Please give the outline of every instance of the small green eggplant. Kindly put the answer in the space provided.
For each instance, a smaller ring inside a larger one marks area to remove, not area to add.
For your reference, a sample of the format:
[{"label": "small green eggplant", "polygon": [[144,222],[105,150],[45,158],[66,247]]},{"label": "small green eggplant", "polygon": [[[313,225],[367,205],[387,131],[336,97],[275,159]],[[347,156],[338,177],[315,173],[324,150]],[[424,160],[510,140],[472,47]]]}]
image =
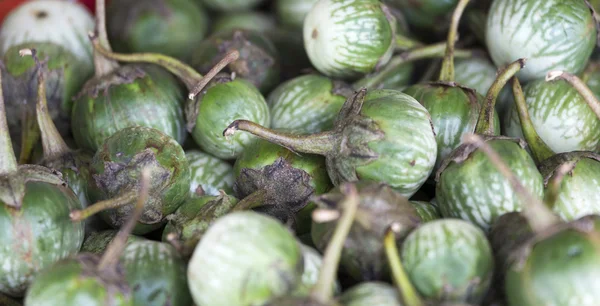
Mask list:
[{"label": "small green eggplant", "polygon": [[190,193],[192,196],[197,195],[209,195],[216,196],[220,194],[219,190],[222,190],[229,194],[233,192],[234,177],[233,168],[229,163],[197,150],[190,150],[185,153],[190,167],[191,175]]}]

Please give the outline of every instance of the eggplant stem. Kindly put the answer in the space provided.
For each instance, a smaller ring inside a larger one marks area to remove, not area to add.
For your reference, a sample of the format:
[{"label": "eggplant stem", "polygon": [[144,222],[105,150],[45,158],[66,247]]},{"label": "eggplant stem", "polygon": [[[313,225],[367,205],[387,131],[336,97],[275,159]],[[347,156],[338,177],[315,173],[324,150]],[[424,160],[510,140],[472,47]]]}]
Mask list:
[{"label": "eggplant stem", "polygon": [[336,135],[335,131],[330,131],[306,135],[301,135],[279,132],[262,126],[247,120],[236,120],[229,125],[223,132],[223,136],[228,137],[232,136],[239,130],[248,132],[258,137],[279,145],[284,147],[294,152],[300,152],[312,154],[326,155],[333,150],[334,142]]},{"label": "eggplant stem", "polygon": [[503,69],[500,69],[498,74],[495,80],[487,92],[485,103],[479,115],[478,122],[475,130],[477,134],[490,135],[494,135],[494,123],[495,105],[499,94],[509,80],[519,71],[525,66],[526,58],[521,58],[510,64]]},{"label": "eggplant stem", "polygon": [[129,204],[135,201],[138,197],[138,192],[134,190],[131,190],[120,195],[114,198],[98,202],[93,204],[81,210],[74,210],[70,212],[70,219],[75,222],[84,220],[100,212],[110,209],[118,208]]},{"label": "eggplant stem", "polygon": [[64,155],[70,151],[52,120],[52,119],[48,111],[46,92],[46,68],[45,63],[41,62],[38,57],[36,49],[23,49],[18,52],[22,56],[31,56],[36,64],[37,70],[38,87],[36,109],[37,124],[42,135],[42,140],[44,155],[44,159],[50,159],[57,158]]},{"label": "eggplant stem", "polygon": [[[360,79],[353,84],[354,89],[365,88],[374,88],[386,80],[389,76],[394,74],[396,69],[400,66],[406,63],[422,59],[443,57],[446,47],[446,43],[438,43],[421,47],[410,50],[393,57],[381,70],[373,74],[368,75]],[[455,50],[455,57],[466,58],[472,57],[476,51],[472,50],[464,50]]]},{"label": "eggplant stem", "polygon": [[[5,104],[2,86],[2,75],[0,72],[0,175],[5,175],[17,172],[17,161],[14,153],[10,136],[8,128],[8,121],[7,123]],[[0,65],[5,66],[1,61]]]},{"label": "eggplant stem", "polygon": [[396,33],[395,38],[395,50],[398,51],[404,51],[423,46],[421,42],[398,33]]},{"label": "eggplant stem", "polygon": [[164,68],[179,78],[186,86],[189,90],[193,89],[196,84],[202,81],[203,76],[195,70],[177,59],[165,55],[154,53],[136,53],[130,54],[116,53],[104,47],[99,41],[98,36],[90,32],[90,39],[95,51],[106,57],[117,61],[130,63],[137,62],[155,64]]},{"label": "eggplant stem", "polygon": [[402,297],[403,302],[408,306],[422,306],[424,305],[420,297],[415,288],[412,284],[402,264],[401,258],[398,251],[396,243],[396,233],[399,229],[399,223],[393,223],[388,229],[385,235],[384,242],[384,246],[386,254],[392,273],[394,281]]},{"label": "eggplant stem", "polygon": [[525,205],[521,213],[527,220],[534,232],[540,233],[551,226],[561,222],[558,218],[541,200],[533,195],[519,180],[494,149],[479,136],[475,134],[468,134],[464,136],[463,143],[469,143],[476,144],[480,150],[484,152],[494,166],[510,183],[512,187]]},{"label": "eggplant stem", "polygon": [[530,147],[535,160],[538,164],[542,161],[554,155],[554,153],[541,138],[537,133],[534,127],[529,114],[523,91],[518,79],[515,75],[511,80],[515,103],[520,121],[522,131],[526,141]]},{"label": "eggplant stem", "polygon": [[188,98],[192,101],[204,88],[218,73],[228,65],[238,59],[240,55],[239,51],[235,50],[229,52],[213,67],[211,69],[190,91]]},{"label": "eggplant stem", "polygon": [[455,9],[453,13],[450,28],[448,32],[447,41],[444,58],[440,72],[439,80],[446,82],[453,82],[455,79],[454,58],[454,54],[455,44],[458,39],[458,27],[463,13],[470,0],[460,0]]},{"label": "eggplant stem", "polygon": [[311,292],[311,297],[322,304],[327,304],[333,296],[334,285],[344,244],[352,226],[359,204],[359,198],[355,184],[347,183],[340,187],[345,196],[344,200],[341,203],[342,215],[339,219],[332,237],[324,253],[322,267],[317,282]]},{"label": "eggplant stem", "polygon": [[32,155],[35,145],[39,142],[40,136],[40,131],[39,127],[37,123],[35,111],[28,106],[27,106],[22,109],[21,126],[21,146],[20,153],[18,161],[19,164],[28,164]]},{"label": "eggplant stem", "polygon": [[555,79],[562,79],[569,83],[584,99],[588,105],[596,115],[599,120],[600,118],[600,102],[595,95],[583,81],[578,77],[570,73],[563,71],[549,71],[546,76],[546,82],[557,80]]},{"label": "eggplant stem", "polygon": [[[96,12],[96,32],[99,37],[100,43],[103,48],[107,50],[112,51],[108,38],[106,26],[106,7],[105,0],[96,0],[95,4]],[[106,75],[110,73],[114,70],[119,66],[117,62],[111,60],[96,52],[94,55],[95,77],[99,78]]]},{"label": "eggplant stem", "polygon": [[107,271],[108,269],[115,268],[119,260],[121,254],[126,246],[126,242],[136,223],[142,214],[144,206],[149,195],[150,181],[150,170],[146,168],[142,170],[140,182],[140,191],[135,195],[139,195],[133,211],[130,217],[125,224],[124,224],[115,237],[108,246],[98,265],[98,271]]},{"label": "eggplant stem", "polygon": [[544,202],[547,207],[553,208],[555,205],[559,195],[563,180],[566,174],[572,171],[576,165],[577,161],[569,161],[560,165],[554,172],[552,177],[548,183],[544,197]]}]

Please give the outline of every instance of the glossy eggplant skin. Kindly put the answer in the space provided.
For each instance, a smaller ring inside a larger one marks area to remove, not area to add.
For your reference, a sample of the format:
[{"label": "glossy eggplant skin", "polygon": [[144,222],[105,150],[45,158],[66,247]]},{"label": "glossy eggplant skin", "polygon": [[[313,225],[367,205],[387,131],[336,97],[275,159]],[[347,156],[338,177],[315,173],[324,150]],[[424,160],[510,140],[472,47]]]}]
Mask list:
[{"label": "glossy eggplant skin", "polygon": [[71,118],[73,135],[78,147],[91,151],[96,151],[106,139],[118,131],[127,127],[140,126],[155,128],[175,139],[180,145],[184,142],[187,135],[185,128],[183,112],[183,90],[175,78],[162,68],[150,65],[129,65],[120,67],[103,78],[88,81],[76,98],[72,111]]},{"label": "glossy eggplant skin", "polygon": [[20,210],[13,208],[0,202],[0,266],[0,291],[12,296],[22,296],[29,285],[41,270],[50,266],[60,260],[78,252],[83,240],[84,230],[82,222],[72,222],[69,217],[70,210],[82,208],[76,196],[68,187],[39,182],[28,182],[25,186],[25,196]]},{"label": "glossy eggplant skin", "polygon": [[383,0],[391,6],[400,9],[404,14],[409,24],[420,29],[437,30],[443,30],[444,28],[439,29],[441,24],[445,25],[449,23],[449,18],[454,8],[455,8],[459,0]]},{"label": "glossy eggplant skin", "polygon": [[196,150],[189,150],[185,153],[190,166],[191,177],[190,192],[191,196],[197,195],[196,194],[198,187],[202,188],[203,194],[215,196],[219,195],[219,190],[222,190],[229,194],[233,192],[234,177],[233,168],[230,164],[224,161],[203,152]]}]

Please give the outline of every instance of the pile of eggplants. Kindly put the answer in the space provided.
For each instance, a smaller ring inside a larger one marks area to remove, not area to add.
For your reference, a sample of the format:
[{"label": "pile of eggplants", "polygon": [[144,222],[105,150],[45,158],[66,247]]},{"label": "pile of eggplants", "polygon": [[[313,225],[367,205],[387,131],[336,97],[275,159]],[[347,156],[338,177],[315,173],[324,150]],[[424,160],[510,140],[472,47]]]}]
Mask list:
[{"label": "pile of eggplants", "polygon": [[0,2],[0,305],[24,306],[600,306],[600,0],[105,0],[85,1],[39,0]]}]

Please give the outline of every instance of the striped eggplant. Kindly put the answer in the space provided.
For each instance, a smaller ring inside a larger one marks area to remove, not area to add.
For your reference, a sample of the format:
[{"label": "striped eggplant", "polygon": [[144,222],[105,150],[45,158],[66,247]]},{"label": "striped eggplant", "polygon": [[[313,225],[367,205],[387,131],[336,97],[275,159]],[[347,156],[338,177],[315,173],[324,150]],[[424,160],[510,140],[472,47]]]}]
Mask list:
[{"label": "striped eggplant", "polygon": [[[491,225],[497,218],[506,213],[521,210],[523,203],[511,190],[511,185],[486,157],[477,144],[463,143],[450,154],[440,167],[436,175],[436,197],[442,216],[447,217],[459,218],[472,222],[487,231]],[[516,173],[520,181],[536,195],[543,195],[543,180],[532,158],[525,149],[526,144],[523,140],[499,136],[494,136],[495,108],[496,96],[506,83],[524,64],[524,60],[520,59],[507,66],[505,70],[500,73],[489,92],[486,104],[481,111],[475,131],[485,139],[485,143],[494,148]]]},{"label": "striped eggplant", "polygon": [[335,186],[346,181],[366,180],[384,182],[405,196],[413,195],[427,179],[433,168],[437,151],[437,147],[429,114],[414,98],[394,90],[368,90],[364,89],[359,91],[345,102],[334,124],[333,130],[307,135],[298,135],[270,130],[247,120],[235,120],[224,132],[225,136],[230,137],[238,130],[246,131],[297,152],[325,155],[328,173]]},{"label": "striped eggplant", "polygon": [[[461,144],[462,136],[469,133],[473,133],[477,124],[479,114],[485,99],[473,89],[455,83],[454,58],[454,45],[460,18],[469,1],[470,0],[460,0],[453,15],[453,22],[448,33],[446,52],[438,81],[413,85],[402,91],[411,96],[421,103],[430,113],[433,123],[438,149],[435,170],[437,170],[448,155]],[[494,124],[496,123],[494,134],[500,133],[499,120],[495,114]]]},{"label": "striped eggplant", "polygon": [[436,206],[429,202],[419,201],[410,201],[410,204],[415,208],[417,213],[421,219],[422,223],[428,222],[439,219],[441,219],[441,215],[438,208]]},{"label": "striped eggplant", "polygon": [[348,96],[352,94],[352,90],[350,86],[340,81],[332,80],[324,76],[313,74],[300,76],[281,84],[271,92],[267,98],[267,102],[270,108],[271,114],[271,127],[275,129],[286,129],[293,130],[299,133],[315,133],[324,131],[332,128],[336,116],[339,112]]},{"label": "striped eggplant", "polygon": [[299,244],[291,233],[283,225],[273,218],[249,211],[231,213],[219,219],[210,227],[196,247],[189,263],[187,274],[189,285],[194,301],[197,305],[262,305],[269,300],[274,297],[290,293],[300,284],[303,268],[303,261],[302,254]]},{"label": "striped eggplant", "polygon": [[94,156],[90,168],[90,175],[92,179],[88,182],[88,197],[91,202],[98,202],[80,211],[71,212],[71,219],[76,220],[83,220],[97,213],[112,227],[117,228],[121,226],[132,213],[131,207],[138,197],[140,185],[136,183],[143,168],[151,172],[151,186],[148,199],[144,204],[143,215],[136,223],[133,233],[138,234],[146,234],[161,227],[166,221],[165,217],[175,211],[189,195],[190,175],[189,165],[182,148],[174,139],[155,129],[140,126],[122,129],[107,139]]},{"label": "striped eggplant", "polygon": [[159,54],[148,53],[130,54],[132,55],[114,53],[100,45],[97,39],[93,39],[94,49],[106,57],[116,60],[126,62],[143,62],[162,66],[180,78],[190,92],[185,105],[186,127],[195,141],[203,151],[221,159],[235,159],[254,138],[250,135],[239,135],[229,139],[222,138],[222,131],[232,120],[243,119],[253,120],[266,125],[270,123],[270,113],[265,100],[257,88],[248,81],[228,74],[218,74],[220,70],[240,57],[240,52],[235,50],[230,52],[204,77],[196,71],[179,60]]},{"label": "striped eggplant", "polygon": [[[134,288],[125,277],[126,270],[120,258],[127,246],[130,234],[138,219],[142,214],[144,205],[149,195],[151,171],[143,170],[139,180],[140,192],[136,192],[137,200],[130,217],[107,247],[102,256],[92,253],[82,253],[66,258],[46,269],[37,276],[29,289],[25,298],[25,305],[29,306],[46,305],[55,305],[74,306],[83,304],[93,306],[109,305],[114,306],[134,306]],[[159,264],[153,264],[154,268],[166,265],[166,261]],[[145,292],[139,293],[135,296],[144,296]]]},{"label": "striped eggplant", "polygon": [[212,10],[216,10],[222,12],[238,11],[247,10],[255,7],[261,4],[265,0],[201,0],[202,3]]},{"label": "striped eggplant", "polygon": [[221,217],[235,210],[239,200],[222,192],[219,196],[208,196],[192,197],[187,200],[172,214],[167,217],[167,223],[162,234],[162,241],[172,243],[177,246],[182,254],[186,255],[190,255],[209,227]]},{"label": "striped eggplant", "polygon": [[[447,163],[441,167],[437,175],[436,196],[442,216],[460,218],[472,222],[487,231],[496,219],[506,213],[521,210],[523,203],[511,190],[511,185],[496,169],[476,146],[468,145],[461,145],[448,159]],[[526,144],[522,140],[500,137],[489,137],[486,142],[498,152],[516,174],[523,184],[537,196],[543,196],[543,179],[531,157],[524,148]]]},{"label": "striped eggplant", "polygon": [[[80,252],[83,253],[90,253],[98,255],[102,255],[110,243],[118,234],[118,230],[110,229],[96,232],[95,232],[87,236],[82,244]],[[133,235],[129,235],[127,239],[127,243],[129,243],[133,240],[140,240],[145,238]]]},{"label": "striped eggplant", "polygon": [[519,58],[528,58],[528,65],[517,75],[522,82],[527,82],[543,78],[548,71],[558,69],[578,73],[584,69],[596,43],[597,38],[596,21],[585,0],[550,0],[546,1],[530,0],[494,0],[488,13],[486,29],[486,43],[492,59],[498,67],[505,65]]},{"label": "striped eggplant", "polygon": [[189,164],[191,175],[190,193],[192,196],[197,194],[204,195],[210,195],[215,196],[220,194],[220,189],[231,195],[233,191],[234,175],[232,166],[228,163],[212,156],[197,150],[188,150],[185,154]]},{"label": "striped eggplant", "polygon": [[[3,94],[0,90],[0,278],[0,293],[12,296],[22,296],[39,271],[52,265],[56,262],[79,251],[84,235],[83,224],[74,224],[69,219],[69,211],[83,208],[77,197],[67,186],[59,172],[38,165],[17,165],[8,130]],[[0,89],[2,83],[0,77]]]},{"label": "striped eggplant", "polygon": [[384,65],[390,60],[396,44],[396,21],[385,5],[378,0],[319,0],[312,8],[304,20],[303,33],[305,48],[311,62],[318,71],[327,76],[338,79],[356,79],[363,76]]},{"label": "striped eggplant", "polygon": [[301,30],[303,26],[305,17],[310,11],[314,5],[319,0],[275,0],[275,11],[277,15],[279,23],[287,27],[294,29]]},{"label": "striped eggplant", "polygon": [[209,17],[203,8],[192,1],[186,0],[163,0],[141,1],[130,0],[126,1],[112,1],[107,10],[107,27],[109,36],[116,51],[123,52],[157,52],[184,60],[188,60],[192,51],[190,47],[200,43],[208,31]]},{"label": "striped eggplant", "polygon": [[191,66],[201,73],[206,73],[224,57],[229,52],[237,49],[240,53],[240,57],[229,65],[225,70],[251,82],[255,86],[263,93],[267,93],[280,82],[280,61],[278,52],[273,43],[267,36],[261,32],[245,29],[234,28],[230,30],[216,32],[193,48],[191,60]]},{"label": "striped eggplant", "polygon": [[[583,96],[566,81],[560,80],[550,82],[540,79],[531,82],[523,87],[528,112],[536,132],[552,151],[559,153],[575,151],[594,151],[600,144],[600,120],[586,102]],[[517,112],[516,104],[513,104],[509,110],[509,114],[504,119],[505,133],[509,136],[522,138],[521,124]]]},{"label": "striped eggplant", "polygon": [[212,23],[211,28],[212,33],[215,33],[225,31],[232,31],[236,29],[245,29],[265,33],[273,30],[276,26],[276,21],[271,15],[258,11],[240,11],[238,12],[232,12],[220,16]]},{"label": "striped eggplant", "polygon": [[70,121],[71,111],[73,103],[72,99],[84,83],[93,74],[92,48],[86,34],[94,28],[93,18],[83,6],[75,2],[51,0],[24,2],[10,13],[0,27],[0,53],[4,66],[0,67],[4,80],[4,94],[7,100],[7,111],[10,131],[13,141],[13,147],[19,154],[21,163],[31,160],[32,150],[39,141],[39,131],[35,118],[35,105],[37,89],[36,66],[32,59],[20,57],[19,50],[26,48],[36,48],[42,58],[48,58],[48,86],[47,97],[52,118],[56,121],[59,131],[64,138],[71,135]]},{"label": "striped eggplant", "polygon": [[458,3],[459,0],[383,0],[392,7],[398,8],[403,12],[411,26],[426,30],[438,30],[445,31],[449,21],[451,13]]},{"label": "striped eggplant", "polygon": [[[416,210],[407,200],[388,186],[377,183],[359,181],[355,184],[358,191],[360,201],[359,205],[360,217],[354,221],[351,231],[345,241],[340,264],[346,274],[357,280],[382,280],[389,276],[383,243],[383,239],[387,229],[392,224],[397,224],[398,228],[397,240],[401,241],[410,231],[422,222]],[[318,249],[324,250],[331,238],[337,221],[318,223],[314,221],[311,233],[314,242]],[[343,196],[339,187],[317,198],[316,202],[319,207],[336,210],[341,208]]]},{"label": "striped eggplant", "polygon": [[[157,129],[177,140],[179,143],[183,143],[187,135],[185,131],[182,100],[183,100],[182,90],[174,77],[160,67],[152,66],[131,65],[121,66],[116,62],[107,58],[95,51],[94,60],[96,69],[94,77],[88,80],[75,98],[71,116],[72,130],[75,140],[79,147],[87,150],[94,151],[109,137],[121,129],[134,126],[144,126]],[[107,39],[105,20],[105,0],[97,0],[96,4],[97,8],[97,35],[96,39],[105,49],[110,49],[110,45]]]},{"label": "striped eggplant", "polygon": [[600,218],[596,215],[590,215],[566,224],[557,225],[537,234],[518,250],[506,274],[505,288],[508,306],[522,306],[545,305],[590,306],[595,305],[600,298],[600,284],[596,281],[600,274],[600,268],[598,261],[600,254],[598,244],[600,236]]},{"label": "striped eggplant", "polygon": [[326,168],[325,158],[317,155],[304,155],[300,156],[285,148],[261,139],[257,139],[237,158],[234,168],[236,179],[234,186],[235,194],[241,201],[240,205],[252,207],[257,211],[269,214],[279,219],[283,222],[292,224],[297,234],[310,233],[311,219],[311,214],[316,206],[308,200],[312,196],[322,194],[329,191],[332,187]]},{"label": "striped eggplant", "polygon": [[445,219],[427,222],[408,235],[402,245],[401,257],[410,279],[420,293],[426,298],[441,301],[480,303],[485,295],[491,283],[494,265],[494,260],[491,247],[483,231],[469,222],[458,219]]},{"label": "striped eggplant", "polygon": [[400,297],[395,287],[383,282],[364,282],[347,289],[339,298],[339,300],[342,305],[349,306],[369,306],[373,305],[384,306],[404,306],[401,302]]}]

